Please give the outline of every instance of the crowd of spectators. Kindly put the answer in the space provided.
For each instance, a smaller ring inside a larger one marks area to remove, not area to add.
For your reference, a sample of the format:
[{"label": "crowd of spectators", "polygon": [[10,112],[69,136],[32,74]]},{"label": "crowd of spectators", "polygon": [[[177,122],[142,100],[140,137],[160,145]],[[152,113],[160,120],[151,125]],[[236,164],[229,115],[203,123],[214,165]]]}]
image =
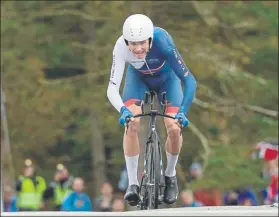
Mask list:
[{"label": "crowd of spectators", "polygon": [[[52,202],[51,210],[56,211],[80,211],[113,212],[121,212],[129,210],[129,206],[124,201],[123,196],[128,186],[128,180],[127,171],[124,166],[119,174],[119,181],[115,187],[108,181],[104,182],[100,191],[100,195],[93,199],[89,195],[85,190],[85,180],[81,177],[74,177],[69,173],[68,168],[64,165],[58,164],[52,181],[48,184],[43,177],[37,175],[35,168],[31,160],[27,159],[25,163],[24,171],[23,175],[19,177],[15,186],[6,185],[3,192],[4,212],[35,211],[47,210],[46,205],[48,201]],[[181,189],[176,207],[222,206],[254,206],[278,203],[278,144],[266,141],[263,141],[257,144],[251,156],[253,158],[259,158],[264,160],[264,166],[260,175],[262,179],[269,179],[269,185],[258,194],[250,187],[243,187],[236,189],[232,189],[227,192],[223,192],[219,189],[209,189],[193,190],[189,188]],[[203,172],[201,164],[197,162],[193,162],[189,169],[190,176],[186,179],[186,183],[192,183],[199,179],[203,179]]]}]

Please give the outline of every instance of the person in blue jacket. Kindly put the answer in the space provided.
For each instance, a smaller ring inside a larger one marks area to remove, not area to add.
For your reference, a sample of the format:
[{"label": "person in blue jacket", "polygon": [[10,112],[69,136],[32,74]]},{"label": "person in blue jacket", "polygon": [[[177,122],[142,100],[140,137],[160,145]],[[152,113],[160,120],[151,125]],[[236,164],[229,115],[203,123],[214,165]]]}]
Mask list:
[{"label": "person in blue jacket", "polygon": [[249,187],[244,187],[244,188],[233,190],[229,192],[224,195],[224,201],[225,205],[229,206],[233,205],[237,206],[242,205],[248,206],[246,205],[253,206],[257,206],[259,205],[257,197],[254,191]]},{"label": "person in blue jacket", "polygon": [[240,189],[238,198],[239,204],[244,205],[250,204],[248,205],[252,206],[257,206],[259,205],[257,197],[255,193],[252,189],[253,188],[248,187],[244,187],[246,188]]},{"label": "person in blue jacket", "polygon": [[88,195],[83,191],[84,189],[84,182],[82,178],[78,177],[74,179],[73,186],[73,192],[72,192],[67,196],[63,202],[61,207],[61,211],[80,211],[78,212],[85,211],[92,211],[92,204],[90,199]]}]

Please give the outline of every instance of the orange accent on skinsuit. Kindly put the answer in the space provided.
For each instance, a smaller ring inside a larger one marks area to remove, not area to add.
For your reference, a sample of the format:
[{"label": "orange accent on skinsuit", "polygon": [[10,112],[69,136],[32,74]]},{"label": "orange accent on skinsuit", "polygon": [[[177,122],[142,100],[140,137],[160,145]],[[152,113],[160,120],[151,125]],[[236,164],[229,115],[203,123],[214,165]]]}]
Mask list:
[{"label": "orange accent on skinsuit", "polygon": [[165,113],[177,113],[179,109],[179,107],[175,106],[167,106]]},{"label": "orange accent on skinsuit", "polygon": [[141,101],[138,99],[130,99],[126,101],[125,100],[124,104],[127,108],[128,107],[135,103],[137,101]]}]

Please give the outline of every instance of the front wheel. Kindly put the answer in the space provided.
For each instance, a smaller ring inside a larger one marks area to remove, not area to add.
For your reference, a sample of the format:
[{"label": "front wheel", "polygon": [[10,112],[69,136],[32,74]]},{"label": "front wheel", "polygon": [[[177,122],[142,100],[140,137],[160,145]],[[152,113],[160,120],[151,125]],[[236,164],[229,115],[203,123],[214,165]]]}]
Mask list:
[{"label": "front wheel", "polygon": [[161,158],[159,147],[159,142],[156,135],[153,136],[153,142],[148,146],[150,147],[149,151],[148,166],[148,172],[147,170],[148,177],[148,205],[147,209],[158,209],[159,201],[159,194],[160,174],[161,169],[160,166],[160,156]]}]

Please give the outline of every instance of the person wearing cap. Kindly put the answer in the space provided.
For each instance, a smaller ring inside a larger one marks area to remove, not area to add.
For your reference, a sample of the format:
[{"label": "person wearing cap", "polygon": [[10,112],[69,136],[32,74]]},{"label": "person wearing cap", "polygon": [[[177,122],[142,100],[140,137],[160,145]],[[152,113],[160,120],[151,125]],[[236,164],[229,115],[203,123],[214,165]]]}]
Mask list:
[{"label": "person wearing cap", "polygon": [[63,201],[68,194],[72,192],[72,186],[74,178],[73,177],[69,175],[68,169],[62,164],[57,164],[56,169],[56,171],[54,175],[54,180],[49,184],[47,188],[44,192],[43,197],[44,203],[51,199],[54,206],[54,210],[58,211],[61,209],[61,205]]},{"label": "person wearing cap", "polygon": [[42,199],[43,193],[46,188],[46,183],[44,178],[40,176],[37,176],[35,171],[35,167],[33,163],[30,159],[26,159],[25,162],[24,175],[20,176],[16,185],[17,199],[17,206],[19,211],[37,211],[41,210],[42,206]]}]

